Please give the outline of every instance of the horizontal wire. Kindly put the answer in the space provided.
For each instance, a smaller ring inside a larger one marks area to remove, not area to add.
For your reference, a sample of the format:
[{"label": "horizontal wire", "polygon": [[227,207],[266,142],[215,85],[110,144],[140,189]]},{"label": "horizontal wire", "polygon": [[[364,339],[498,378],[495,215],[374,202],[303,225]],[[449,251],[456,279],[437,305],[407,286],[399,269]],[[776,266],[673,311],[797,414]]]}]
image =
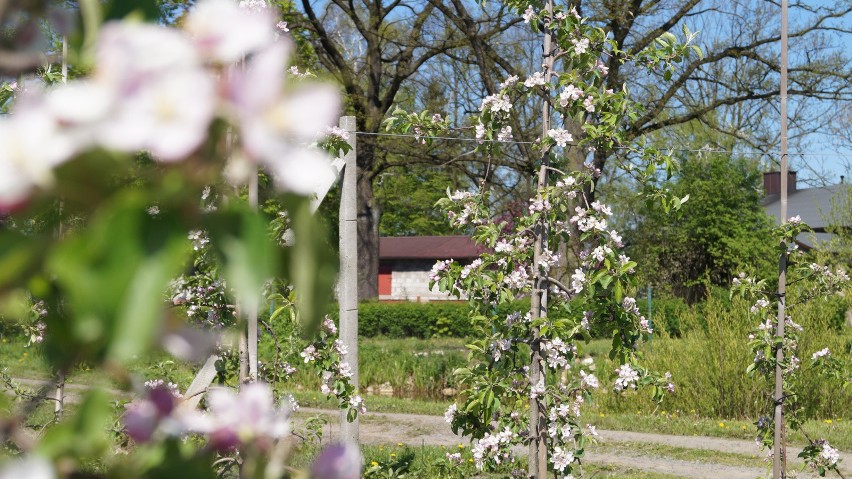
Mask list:
[{"label": "horizontal wire", "polygon": [[[494,139],[481,139],[460,137],[438,136],[392,133],[354,131],[356,132],[349,132],[358,135],[391,137],[412,138],[419,140],[429,139],[484,143],[523,144],[535,144],[538,142],[530,141],[504,140]],[[722,149],[712,149],[702,148],[698,149],[678,148],[660,148],[658,149],[673,152],[708,153],[724,153],[740,155],[751,155],[780,156],[780,152],[771,151],[767,152],[734,152],[730,150]],[[847,154],[824,152],[788,152],[787,156],[824,156],[847,157],[852,156],[852,153]],[[633,147],[622,146],[618,146],[613,149],[623,149],[628,150]],[[577,143],[567,143],[568,146],[577,146]]]}]

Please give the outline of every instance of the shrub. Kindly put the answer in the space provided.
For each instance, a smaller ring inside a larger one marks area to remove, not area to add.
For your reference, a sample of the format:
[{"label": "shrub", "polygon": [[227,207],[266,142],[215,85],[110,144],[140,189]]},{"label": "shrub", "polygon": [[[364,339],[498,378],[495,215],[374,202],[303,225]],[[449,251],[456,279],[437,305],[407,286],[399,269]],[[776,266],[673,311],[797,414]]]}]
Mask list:
[{"label": "shrub", "polygon": [[[664,407],[669,411],[694,412],[700,416],[730,418],[755,418],[764,411],[766,402],[771,400],[771,387],[762,379],[747,376],[745,370],[753,360],[747,337],[754,324],[748,313],[749,304],[739,299],[720,301],[711,296],[710,300],[685,309],[679,316],[683,330],[681,338],[667,337],[661,330],[650,347],[644,351],[647,365],[652,369],[671,372],[677,387],[676,393],[665,400]],[[810,356],[817,348],[829,347],[832,352],[849,355],[852,344],[852,331],[842,325],[842,318],[849,301],[836,296],[825,300],[816,300],[800,309],[795,321],[804,327],[799,347],[803,370],[798,380],[805,383],[799,390],[809,392],[798,400],[807,417],[820,419],[841,417],[848,418],[850,413],[848,406],[852,401],[852,390],[831,390],[816,372],[811,372]],[[599,396],[599,406],[604,410],[615,412],[649,411],[655,408],[650,399],[630,393],[626,395],[607,394]],[[608,377],[616,366],[605,358],[597,359],[600,377]]]},{"label": "shrub", "polygon": [[[469,318],[470,305],[465,302],[432,302],[426,303],[404,302],[386,302],[368,301],[359,303],[359,336],[364,337],[383,336],[393,338],[465,337],[473,333]],[[496,310],[498,315],[507,315],[515,311],[525,314],[529,311],[529,300],[517,300],[508,305],[500,305]],[[336,303],[329,308],[329,316],[337,323],[339,318]]]}]

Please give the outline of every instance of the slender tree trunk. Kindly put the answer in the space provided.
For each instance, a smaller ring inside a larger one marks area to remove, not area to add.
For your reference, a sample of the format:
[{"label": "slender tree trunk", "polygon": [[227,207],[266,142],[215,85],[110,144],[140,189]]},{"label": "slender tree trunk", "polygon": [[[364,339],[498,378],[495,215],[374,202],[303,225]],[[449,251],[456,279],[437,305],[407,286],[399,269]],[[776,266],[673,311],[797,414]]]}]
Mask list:
[{"label": "slender tree trunk", "polygon": [[[529,461],[528,476],[532,479],[543,479],[547,477],[546,413],[543,406],[542,398],[537,397],[530,400],[529,435]],[[548,297],[548,282],[539,265],[543,250],[547,247],[547,224],[543,219],[536,225],[533,264],[533,290],[531,296],[531,317],[533,321],[547,315]],[[539,328],[533,328],[530,346],[530,383],[533,388],[541,382],[546,383],[546,372],[542,365],[541,340]],[[543,43],[544,65],[544,78],[549,87],[554,63],[552,38],[550,29],[546,29]],[[547,171],[549,151],[543,151],[537,179],[537,198],[541,200],[540,192],[547,184]],[[542,107],[542,137],[546,136],[550,126],[549,90]],[[546,9],[550,16],[553,10],[553,0],[549,0]]]}]

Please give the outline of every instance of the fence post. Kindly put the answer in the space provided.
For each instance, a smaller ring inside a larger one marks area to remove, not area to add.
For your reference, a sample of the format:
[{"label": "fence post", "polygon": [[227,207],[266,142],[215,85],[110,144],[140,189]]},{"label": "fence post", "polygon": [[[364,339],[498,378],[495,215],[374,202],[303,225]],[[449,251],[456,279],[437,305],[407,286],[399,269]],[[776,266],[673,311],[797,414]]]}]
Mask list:
[{"label": "fence post", "polygon": [[[247,318],[247,336],[248,382],[256,382],[259,380],[258,375],[258,317],[260,291],[254,291],[252,297],[248,299],[245,303]],[[253,211],[257,211],[258,207],[259,188],[258,173],[256,166],[249,177],[248,190],[248,198],[249,204]]]},{"label": "fence post", "polygon": [[[356,143],[356,120],[354,116],[345,116],[340,119],[339,126],[349,134],[348,142],[352,149],[344,156],[345,163],[341,185],[341,197],[339,213],[339,239],[340,273],[338,285],[338,294],[340,326],[340,338],[347,350],[343,359],[349,363],[352,373],[352,381],[357,392],[359,386],[358,343],[358,307],[357,246]],[[350,424],[345,409],[341,414],[341,440],[348,443],[359,444],[359,422],[357,418]]]},{"label": "fence post", "polygon": [[[788,0],[783,0],[781,4],[781,40],[780,117],[781,162],[780,207],[780,224],[787,223],[787,203],[788,173],[789,169],[787,151],[788,146],[787,127],[788,21]],[[773,470],[773,479],[783,479],[787,477],[786,457],[784,409],[784,373],[781,365],[785,359],[783,346],[779,344],[775,352],[776,358],[774,400],[775,400],[774,413]],[[781,252],[779,261],[778,300],[778,309],[776,331],[776,338],[783,340],[785,334],[786,300],[787,244],[783,237],[780,246]]]}]

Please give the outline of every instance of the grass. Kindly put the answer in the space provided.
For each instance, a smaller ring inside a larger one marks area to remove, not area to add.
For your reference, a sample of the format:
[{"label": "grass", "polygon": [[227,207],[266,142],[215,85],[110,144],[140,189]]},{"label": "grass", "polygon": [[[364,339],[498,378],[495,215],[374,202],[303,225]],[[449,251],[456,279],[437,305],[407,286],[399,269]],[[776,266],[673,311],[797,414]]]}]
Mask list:
[{"label": "grass", "polygon": [[[429,401],[425,400],[375,396],[366,396],[365,398],[369,412],[418,414],[438,416],[444,413],[450,404],[450,402]],[[296,391],[292,394],[301,407],[327,409],[336,409],[336,401],[329,399],[317,392]]]},{"label": "grass", "polygon": [[[644,350],[644,363],[659,371],[671,370],[675,377],[677,392],[656,409],[644,392],[617,395],[603,389],[586,408],[586,416],[601,428],[682,435],[699,435],[752,440],[756,432],[753,424],[767,389],[765,384],[744,374],[749,354],[743,340],[750,327],[749,319],[721,304],[707,303],[700,312],[692,312],[680,322],[689,326],[683,338],[669,338],[659,334]],[[370,411],[442,415],[453,399],[449,390],[457,387],[451,371],[466,363],[465,340],[457,338],[409,339],[365,338],[359,344],[361,389]],[[814,398],[807,399],[809,415],[816,417],[804,425],[811,437],[824,437],[843,450],[852,450],[852,413],[850,393],[830,389],[811,378],[804,378],[813,383]],[[21,336],[3,337],[0,347],[0,365],[13,376],[47,379],[52,375],[37,346],[28,348]],[[165,378],[185,389],[193,377],[193,365],[170,362],[165,354],[154,354],[136,361],[129,367],[144,379]],[[303,407],[335,408],[336,404],[317,393],[320,378],[308,368],[302,367],[293,380],[279,387],[282,391],[292,392]],[[801,321],[811,333],[801,341],[805,354],[821,341],[831,343],[832,351],[842,355],[844,343],[852,343],[852,332],[833,333],[823,338],[813,337],[826,326],[820,322],[821,309],[817,306],[805,311]],[[600,339],[578,345],[581,357],[594,357],[596,375],[602,379],[608,378],[615,366],[607,357],[610,340]],[[113,385],[83,366],[70,373],[68,383]],[[375,394],[383,385],[392,387],[392,397]],[[794,432],[790,440],[801,445],[805,438]],[[292,364],[303,365],[297,356]]]},{"label": "grass", "polygon": [[[518,458],[514,463],[503,466],[497,472],[487,473],[476,470],[469,447],[427,446],[407,446],[400,443],[380,445],[364,446],[365,472],[364,477],[368,479],[390,477],[396,477],[393,473],[402,474],[409,479],[464,479],[468,478],[485,479],[504,479],[512,477],[525,477],[527,465],[526,458]],[[677,479],[679,476],[644,471],[601,464],[586,463],[583,467],[584,477],[599,479]],[[317,447],[302,450],[294,460],[294,464],[303,467],[307,466],[318,451]],[[446,459],[447,453],[461,453],[462,463],[450,467]],[[511,476],[512,470],[519,471],[519,476]]]},{"label": "grass", "polygon": [[[752,421],[743,419],[725,419],[701,417],[693,414],[665,413],[611,413],[603,412],[593,407],[584,409],[584,416],[597,427],[603,429],[692,436],[704,436],[737,439],[753,440],[757,432],[756,427]],[[834,446],[847,451],[852,451],[852,421],[845,419],[807,420],[803,428],[812,437],[818,437],[826,439]],[[806,445],[806,439],[801,433],[790,431],[789,439],[792,444]]]},{"label": "grass", "polygon": [[604,452],[630,456],[649,457],[660,457],[682,461],[700,462],[712,464],[760,468],[766,466],[766,462],[759,456],[700,449],[684,448],[660,444],[633,442],[614,442],[595,445],[589,448],[593,452]]}]

